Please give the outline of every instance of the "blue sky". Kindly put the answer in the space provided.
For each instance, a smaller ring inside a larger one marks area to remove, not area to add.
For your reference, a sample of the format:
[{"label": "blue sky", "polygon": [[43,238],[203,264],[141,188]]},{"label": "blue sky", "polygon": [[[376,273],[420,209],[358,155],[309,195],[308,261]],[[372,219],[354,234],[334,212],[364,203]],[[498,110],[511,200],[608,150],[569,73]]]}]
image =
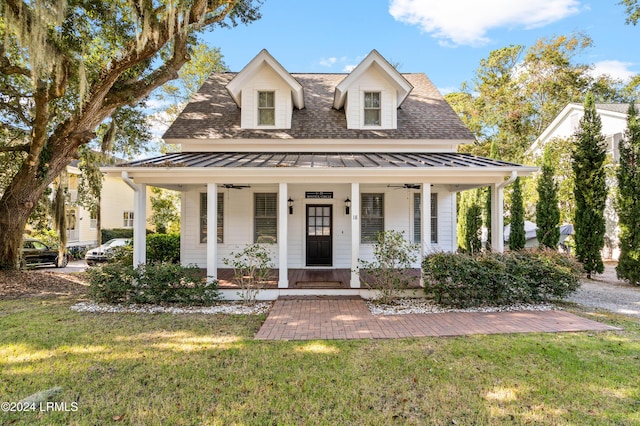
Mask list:
[{"label": "blue sky", "polygon": [[399,63],[400,72],[424,72],[443,93],[455,90],[464,82],[472,79],[481,59],[487,57],[490,51],[513,44],[532,45],[538,38],[582,32],[593,38],[595,44],[577,61],[595,65],[597,70],[625,80],[640,72],[640,26],[626,26],[624,10],[616,0],[342,0],[306,1],[302,0],[265,0],[261,8],[262,18],[254,23],[229,29],[217,29],[202,36],[210,46],[219,47],[230,70],[239,71],[264,47],[290,72],[344,72],[356,65],[374,48],[392,63]]}]

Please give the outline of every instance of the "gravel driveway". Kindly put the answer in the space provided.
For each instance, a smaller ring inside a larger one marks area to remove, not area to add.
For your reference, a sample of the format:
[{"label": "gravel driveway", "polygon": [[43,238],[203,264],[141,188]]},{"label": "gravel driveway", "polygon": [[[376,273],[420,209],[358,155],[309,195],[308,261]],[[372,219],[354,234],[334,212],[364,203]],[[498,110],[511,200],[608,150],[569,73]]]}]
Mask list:
[{"label": "gravel driveway", "polygon": [[586,307],[605,309],[616,313],[640,317],[640,287],[632,286],[617,279],[615,271],[615,264],[606,264],[604,274],[595,276],[595,279],[584,279],[579,290],[565,300],[579,304]]}]

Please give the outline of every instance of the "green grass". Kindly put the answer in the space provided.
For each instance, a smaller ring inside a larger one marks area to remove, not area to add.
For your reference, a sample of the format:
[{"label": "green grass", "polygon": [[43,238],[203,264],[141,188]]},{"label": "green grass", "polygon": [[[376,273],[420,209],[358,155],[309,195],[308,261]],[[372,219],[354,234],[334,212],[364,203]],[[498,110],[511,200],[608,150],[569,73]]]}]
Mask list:
[{"label": "green grass", "polygon": [[600,314],[589,317],[625,328],[623,332],[536,334],[382,340],[282,342],[252,340],[264,316],[104,314],[77,313],[70,310],[71,299],[53,298],[31,298],[0,302],[0,400],[14,402],[40,390],[61,386],[64,390],[58,401],[79,404],[76,412],[0,413],[0,424],[95,424],[192,425],[385,424],[614,424],[625,425],[640,424],[640,322],[625,317]]}]

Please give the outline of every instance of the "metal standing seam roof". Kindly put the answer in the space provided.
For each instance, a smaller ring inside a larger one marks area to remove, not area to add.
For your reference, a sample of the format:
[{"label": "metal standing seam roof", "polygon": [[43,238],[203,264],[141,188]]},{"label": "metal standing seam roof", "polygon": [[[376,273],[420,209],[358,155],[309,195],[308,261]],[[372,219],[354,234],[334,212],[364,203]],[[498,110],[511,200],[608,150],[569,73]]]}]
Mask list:
[{"label": "metal standing seam roof", "polygon": [[176,168],[354,168],[403,168],[407,169],[430,168],[505,168],[509,169],[527,167],[519,164],[462,153],[322,153],[304,152],[300,153],[292,152],[189,152],[187,153],[175,153],[131,162],[117,166],[127,168],[163,168],[167,167]]}]

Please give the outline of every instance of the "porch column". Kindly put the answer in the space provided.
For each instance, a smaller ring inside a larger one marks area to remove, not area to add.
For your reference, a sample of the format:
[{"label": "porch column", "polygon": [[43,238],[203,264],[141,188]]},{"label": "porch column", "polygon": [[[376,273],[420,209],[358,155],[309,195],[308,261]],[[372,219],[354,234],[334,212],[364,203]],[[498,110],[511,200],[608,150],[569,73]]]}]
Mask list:
[{"label": "porch column", "polygon": [[217,280],[217,241],[218,237],[217,218],[217,211],[218,207],[217,202],[218,189],[216,183],[209,183],[207,186],[207,239],[206,248],[207,270],[207,280]]},{"label": "porch column", "polygon": [[[422,189],[421,194],[420,217],[421,234],[420,253],[420,270],[425,256],[432,252],[431,229],[431,184],[429,183],[423,182],[421,186]],[[421,272],[420,275],[420,286],[424,288],[424,280]]]},{"label": "porch column", "polygon": [[422,183],[421,204],[420,208],[421,218],[421,257],[423,258],[432,251],[431,232],[431,185],[428,183]]},{"label": "porch column", "polygon": [[350,288],[360,288],[360,278],[358,272],[359,268],[360,244],[360,194],[359,183],[352,183],[351,186],[351,243],[351,271]]},{"label": "porch column", "polygon": [[288,183],[279,183],[278,210],[278,225],[277,223],[278,232],[279,266],[279,273],[278,288],[288,288],[288,200]]},{"label": "porch column", "polygon": [[133,265],[137,267],[146,263],[146,185],[142,184],[135,184],[136,188],[134,197],[134,223],[133,242],[134,246],[133,259]]},{"label": "porch column", "polygon": [[492,184],[491,199],[491,245],[494,252],[504,252],[504,240],[503,236],[504,230],[504,205],[503,201],[504,197],[504,187],[500,184]]}]

